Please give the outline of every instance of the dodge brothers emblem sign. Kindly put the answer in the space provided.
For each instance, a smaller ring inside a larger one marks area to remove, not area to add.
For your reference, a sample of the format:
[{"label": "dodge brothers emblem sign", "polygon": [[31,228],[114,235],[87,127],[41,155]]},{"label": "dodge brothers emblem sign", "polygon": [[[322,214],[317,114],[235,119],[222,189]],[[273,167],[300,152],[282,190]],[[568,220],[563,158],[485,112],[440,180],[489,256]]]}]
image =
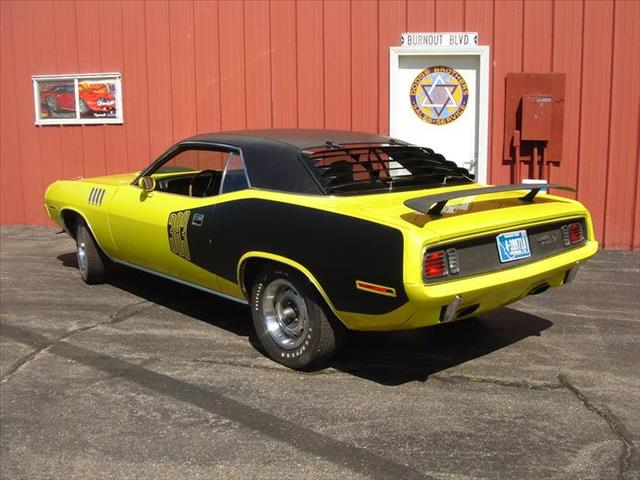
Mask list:
[{"label": "dodge brothers emblem sign", "polygon": [[469,89],[462,75],[453,68],[445,66],[433,66],[425,69],[419,73],[412,83],[410,91],[410,97],[412,109],[421,120],[436,125],[444,125],[452,122],[461,116],[466,108],[469,96]]}]

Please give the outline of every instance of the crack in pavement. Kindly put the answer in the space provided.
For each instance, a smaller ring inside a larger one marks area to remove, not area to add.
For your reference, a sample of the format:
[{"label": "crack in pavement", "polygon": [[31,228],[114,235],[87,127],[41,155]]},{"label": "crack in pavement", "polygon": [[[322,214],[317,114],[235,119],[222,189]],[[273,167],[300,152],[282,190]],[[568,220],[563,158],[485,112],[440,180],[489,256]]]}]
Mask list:
[{"label": "crack in pavement", "polygon": [[205,358],[197,358],[190,361],[197,363],[202,363],[210,365],[225,366],[242,368],[257,369],[267,371],[292,372],[299,374],[307,374],[311,372],[303,372],[293,371],[270,360],[271,365],[261,365],[256,363],[252,363],[250,358],[246,361],[213,359]]},{"label": "crack in pavement", "polygon": [[638,454],[624,425],[606,406],[595,405],[588,397],[569,381],[565,375],[557,375],[558,383],[544,382],[538,383],[504,380],[495,378],[463,375],[432,375],[431,378],[446,382],[457,383],[472,382],[485,383],[499,386],[532,390],[567,390],[572,394],[589,410],[604,420],[613,434],[622,444],[622,451],[619,457],[619,467],[618,478],[626,480],[634,478],[634,469],[637,473],[639,464],[637,456]]},{"label": "crack in pavement", "polygon": [[[409,466],[385,457],[367,448],[354,445],[328,436],[295,422],[279,417],[226,396],[223,390],[211,384],[206,388],[140,366],[112,356],[61,341],[50,346],[50,353],[117,377],[179,402],[199,408],[214,415],[222,416],[246,428],[294,448],[374,479],[400,478],[404,480],[429,479],[433,478]],[[47,343],[48,339],[39,334],[14,325],[6,325],[2,334],[24,344]]]},{"label": "crack in pavement", "polygon": [[637,452],[633,444],[625,427],[606,406],[597,406],[582,392],[575,386],[563,375],[559,375],[558,379],[562,386],[568,390],[580,400],[587,409],[600,417],[605,421],[612,432],[623,445],[623,449],[619,457],[619,473],[618,478],[625,479],[638,478],[633,476],[634,462],[638,466]]},{"label": "crack in pavement", "polygon": [[461,375],[456,374],[452,375],[432,375],[430,378],[445,382],[458,384],[466,382],[486,383],[499,386],[532,390],[554,390],[566,388],[560,383],[553,383],[549,382],[533,383],[524,381],[512,380],[507,380],[491,377],[485,377],[466,375]]},{"label": "crack in pavement", "polygon": [[[515,388],[536,391],[566,390],[578,398],[587,409],[602,418],[617,439],[622,443],[623,449],[619,458],[619,479],[632,479],[635,449],[624,426],[606,406],[597,406],[590,401],[587,396],[576,387],[570,383],[566,376],[559,375],[556,382],[531,382],[516,380],[506,380],[493,377],[486,377],[454,374],[452,375],[431,375],[427,378],[443,382],[456,384],[473,383],[480,383],[494,385],[502,387]],[[193,361],[212,364],[245,368],[257,368],[267,370],[277,370],[288,373],[288,369],[243,363],[236,361],[224,361],[208,359],[196,359]],[[331,374],[340,374],[344,373],[333,369],[327,369],[319,372],[302,372],[304,375]],[[299,375],[301,372],[291,372]]]},{"label": "crack in pavement", "polygon": [[71,330],[60,336],[50,340],[40,334],[37,341],[30,344],[34,349],[31,353],[19,359],[10,366],[0,380],[0,383],[4,383],[14,376],[18,371],[37,358],[39,354],[58,343],[68,339],[73,336],[101,326],[112,325],[122,322],[140,313],[155,306],[154,303],[145,300],[131,303],[117,309],[108,315],[108,320],[85,326]]}]

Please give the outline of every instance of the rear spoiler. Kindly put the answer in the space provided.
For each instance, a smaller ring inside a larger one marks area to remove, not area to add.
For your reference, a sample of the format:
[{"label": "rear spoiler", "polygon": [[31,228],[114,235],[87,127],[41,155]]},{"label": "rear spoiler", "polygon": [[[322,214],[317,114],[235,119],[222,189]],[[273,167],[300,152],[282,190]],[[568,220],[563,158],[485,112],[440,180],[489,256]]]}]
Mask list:
[{"label": "rear spoiler", "polygon": [[492,186],[480,188],[471,188],[414,198],[405,201],[404,205],[418,212],[429,215],[440,215],[447,202],[452,199],[464,197],[510,191],[525,190],[529,192],[520,199],[526,202],[532,202],[540,190],[552,188],[575,192],[576,190],[572,187],[554,184],[513,184],[509,185]]}]

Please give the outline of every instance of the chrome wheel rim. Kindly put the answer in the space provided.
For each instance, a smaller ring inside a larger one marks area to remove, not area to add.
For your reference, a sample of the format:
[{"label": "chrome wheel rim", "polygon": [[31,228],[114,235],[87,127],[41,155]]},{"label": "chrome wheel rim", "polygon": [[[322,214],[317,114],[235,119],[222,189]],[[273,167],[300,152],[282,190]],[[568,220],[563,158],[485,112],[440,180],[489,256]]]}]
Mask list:
[{"label": "chrome wheel rim", "polygon": [[77,259],[80,270],[85,271],[87,268],[87,255],[86,242],[80,241],[77,246]]},{"label": "chrome wheel rim", "polygon": [[266,286],[262,300],[262,308],[263,320],[270,336],[279,347],[286,349],[294,349],[300,346],[306,337],[308,318],[306,303],[303,297],[290,282],[284,279],[276,279]]}]

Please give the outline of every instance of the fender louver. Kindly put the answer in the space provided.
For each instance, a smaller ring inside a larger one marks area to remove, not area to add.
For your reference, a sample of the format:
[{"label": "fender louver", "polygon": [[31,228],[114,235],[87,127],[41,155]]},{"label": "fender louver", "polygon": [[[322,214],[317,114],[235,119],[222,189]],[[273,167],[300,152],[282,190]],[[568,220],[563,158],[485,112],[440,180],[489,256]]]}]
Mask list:
[{"label": "fender louver", "polygon": [[105,189],[101,188],[97,188],[93,187],[90,192],[88,199],[88,203],[92,205],[95,205],[100,206],[102,203],[105,193]]}]

